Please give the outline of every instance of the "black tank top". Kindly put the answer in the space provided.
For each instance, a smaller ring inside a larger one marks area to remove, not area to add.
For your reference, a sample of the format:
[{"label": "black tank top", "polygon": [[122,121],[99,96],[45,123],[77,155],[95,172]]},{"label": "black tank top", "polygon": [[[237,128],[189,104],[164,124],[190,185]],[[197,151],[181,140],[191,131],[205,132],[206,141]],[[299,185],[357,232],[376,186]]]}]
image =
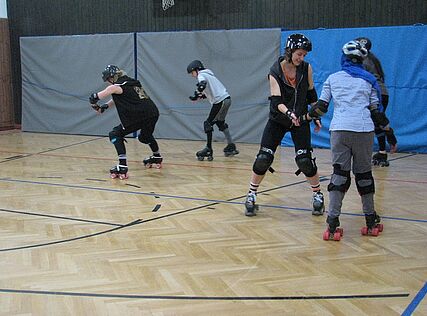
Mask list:
[{"label": "black tank top", "polygon": [[[303,61],[296,69],[296,80],[297,84],[295,88],[287,83],[280,63],[285,59],[282,55],[272,66],[269,74],[275,78],[279,85],[283,104],[285,104],[287,108],[294,112],[298,116],[307,113],[308,110],[307,93],[309,85],[308,80],[308,63]],[[292,122],[287,116],[270,105],[270,119],[286,126],[291,126]]]},{"label": "black tank top", "polygon": [[112,97],[117,109],[118,114],[122,124],[125,127],[138,123],[144,120],[159,116],[159,113],[158,109],[152,100],[146,94],[139,81],[127,76],[121,76],[115,84],[121,87],[124,93],[120,94],[113,94]]}]

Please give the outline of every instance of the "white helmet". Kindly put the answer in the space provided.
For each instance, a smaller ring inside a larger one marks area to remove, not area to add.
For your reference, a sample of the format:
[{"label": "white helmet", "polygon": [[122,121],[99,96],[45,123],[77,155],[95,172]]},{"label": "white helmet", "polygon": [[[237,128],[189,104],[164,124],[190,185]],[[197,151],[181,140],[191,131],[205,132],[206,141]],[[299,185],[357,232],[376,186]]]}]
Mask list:
[{"label": "white helmet", "polygon": [[345,44],[342,48],[343,53],[350,59],[355,59],[359,62],[362,62],[364,58],[368,57],[368,51],[360,42],[353,40]]}]

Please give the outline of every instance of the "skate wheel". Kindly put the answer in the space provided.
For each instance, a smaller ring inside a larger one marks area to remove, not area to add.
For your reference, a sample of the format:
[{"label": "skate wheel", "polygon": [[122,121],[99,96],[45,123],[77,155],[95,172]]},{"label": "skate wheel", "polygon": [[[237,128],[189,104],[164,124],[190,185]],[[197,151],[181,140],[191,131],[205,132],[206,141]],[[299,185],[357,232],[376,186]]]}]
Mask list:
[{"label": "skate wheel", "polygon": [[341,234],[339,235],[343,236],[343,228],[337,228],[337,231]]},{"label": "skate wheel", "polygon": [[330,236],[329,230],[326,230],[323,234],[323,240],[329,240],[329,236]]},{"label": "skate wheel", "polygon": [[156,164],[155,167],[157,169],[161,169],[162,167],[162,165],[160,164]]},{"label": "skate wheel", "polygon": [[213,160],[213,156],[208,156],[207,159],[208,161],[212,161]]},{"label": "skate wheel", "polygon": [[201,156],[197,156],[197,160],[199,161],[203,161],[204,159],[205,158]]},{"label": "skate wheel", "polygon": [[338,231],[336,231],[333,236],[333,240],[336,241],[340,241],[341,237],[341,233]]},{"label": "skate wheel", "polygon": [[380,233],[381,232],[383,231],[383,224],[377,224],[377,227]]},{"label": "skate wheel", "polygon": [[367,235],[368,233],[368,229],[365,225],[365,227],[362,227],[361,230],[361,234],[363,235]]},{"label": "skate wheel", "polygon": [[110,174],[111,179],[115,179],[119,176],[116,174],[112,174],[114,173]]},{"label": "skate wheel", "polygon": [[379,229],[377,228],[372,228],[371,231],[371,236],[374,236],[375,237],[379,235]]},{"label": "skate wheel", "polygon": [[128,179],[128,174],[121,174],[119,177],[120,180],[123,180]]}]

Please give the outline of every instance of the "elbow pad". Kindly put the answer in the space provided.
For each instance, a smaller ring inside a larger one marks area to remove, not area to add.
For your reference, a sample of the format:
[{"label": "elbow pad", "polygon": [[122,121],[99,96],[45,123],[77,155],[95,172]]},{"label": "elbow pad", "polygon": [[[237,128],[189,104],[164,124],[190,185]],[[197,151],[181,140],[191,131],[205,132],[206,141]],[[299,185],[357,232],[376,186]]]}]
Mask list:
[{"label": "elbow pad", "polygon": [[389,123],[389,121],[384,112],[380,112],[377,108],[371,110],[371,117],[375,125],[377,125],[383,128],[384,127],[386,127]]},{"label": "elbow pad", "polygon": [[91,104],[95,104],[100,100],[97,93],[94,93],[90,95],[89,100],[89,101]]},{"label": "elbow pad", "polygon": [[329,103],[322,100],[318,100],[316,104],[311,107],[308,113],[312,118],[318,118],[324,115],[328,110]]},{"label": "elbow pad", "polygon": [[282,103],[282,99],[281,96],[271,96],[269,97],[270,103],[270,105],[274,110],[279,111],[278,109],[278,105]]},{"label": "elbow pad", "polygon": [[306,95],[307,103],[309,103],[310,104],[316,102],[318,99],[317,93],[314,87],[313,88],[313,89],[307,91],[307,97]]},{"label": "elbow pad", "polygon": [[196,84],[197,86],[197,91],[202,92],[204,91],[207,85],[207,82],[205,81],[201,81]]}]

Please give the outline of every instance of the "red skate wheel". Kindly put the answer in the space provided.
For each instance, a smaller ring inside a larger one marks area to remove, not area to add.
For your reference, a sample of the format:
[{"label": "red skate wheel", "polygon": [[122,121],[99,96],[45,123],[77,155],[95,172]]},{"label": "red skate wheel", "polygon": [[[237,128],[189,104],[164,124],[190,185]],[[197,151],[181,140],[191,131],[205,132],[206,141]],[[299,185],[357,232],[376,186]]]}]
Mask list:
[{"label": "red skate wheel", "polygon": [[115,179],[119,176],[117,174],[110,174],[111,179]]},{"label": "red skate wheel", "polygon": [[377,227],[380,233],[381,232],[383,231],[383,224],[377,224]]},{"label": "red skate wheel", "polygon": [[379,229],[377,228],[372,228],[371,231],[371,235],[375,237],[379,235]]},{"label": "red skate wheel", "polygon": [[329,230],[326,230],[323,234],[323,240],[329,240],[330,235]]},{"label": "red skate wheel", "polygon": [[340,241],[341,237],[341,233],[338,231],[336,231],[333,236],[333,240],[336,241]]},{"label": "red skate wheel", "polygon": [[341,234],[339,235],[343,236],[343,228],[337,228],[337,231]]},{"label": "red skate wheel", "polygon": [[365,227],[362,227],[361,230],[361,234],[363,235],[367,235],[368,233],[368,229],[365,225]]}]

